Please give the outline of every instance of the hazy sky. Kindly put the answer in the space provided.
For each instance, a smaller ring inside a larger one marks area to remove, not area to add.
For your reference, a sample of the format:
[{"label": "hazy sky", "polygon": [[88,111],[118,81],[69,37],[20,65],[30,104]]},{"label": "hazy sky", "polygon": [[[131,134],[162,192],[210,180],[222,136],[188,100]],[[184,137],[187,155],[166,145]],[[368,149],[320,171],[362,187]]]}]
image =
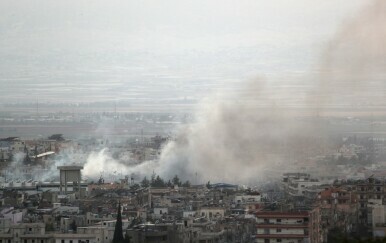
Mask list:
[{"label": "hazy sky", "polygon": [[323,48],[344,20],[355,14],[358,8],[371,1],[367,0],[327,0],[321,1],[299,0],[164,0],[80,1],[20,0],[1,0],[0,5],[0,102],[35,101],[37,97],[43,102],[84,102],[100,100],[138,100],[170,100],[188,98],[200,98],[209,91],[227,88],[256,76],[272,78],[283,76],[296,76],[312,69]]}]

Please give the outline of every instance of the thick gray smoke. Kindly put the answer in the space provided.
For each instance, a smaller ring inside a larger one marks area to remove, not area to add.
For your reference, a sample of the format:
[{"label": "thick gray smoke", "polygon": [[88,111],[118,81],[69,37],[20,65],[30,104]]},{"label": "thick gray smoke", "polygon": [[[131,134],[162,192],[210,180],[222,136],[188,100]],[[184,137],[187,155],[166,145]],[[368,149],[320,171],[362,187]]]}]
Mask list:
[{"label": "thick gray smoke", "polygon": [[[292,164],[298,160],[305,159],[304,154],[305,150],[315,150],[322,140],[321,128],[314,129],[320,125],[307,123],[304,119],[309,112],[307,107],[298,103],[295,107],[291,101],[294,97],[290,94],[280,93],[265,82],[257,80],[248,85],[244,93],[233,97],[222,97],[215,100],[205,100],[197,112],[197,121],[179,130],[176,140],[168,144],[161,155],[158,173],[169,177],[173,174],[179,174],[194,181],[201,182],[205,180],[244,182],[261,180],[264,174],[270,173],[272,169],[285,165]],[[297,154],[296,158],[291,155]]]},{"label": "thick gray smoke", "polygon": [[337,32],[335,36],[330,42],[323,53],[318,69],[317,81],[314,92],[310,96],[310,100],[322,113],[326,111],[325,107],[332,106],[339,106],[357,112],[369,115],[369,107],[380,106],[384,106],[385,97],[386,63],[386,2],[381,0],[377,0],[372,2],[360,11],[354,18],[347,20]]},{"label": "thick gray smoke", "polygon": [[[113,179],[116,174],[128,175],[132,173],[142,175],[150,175],[153,171],[165,178],[170,178],[177,174],[184,180],[188,179],[195,183],[203,183],[207,181],[254,182],[268,178],[291,168],[297,162],[304,162],[311,156],[322,154],[328,143],[326,131],[321,118],[338,115],[351,116],[371,116],[383,112],[385,101],[386,57],[386,0],[373,1],[355,16],[344,23],[322,53],[320,62],[316,66],[316,71],[307,77],[307,84],[299,85],[303,89],[291,91],[282,84],[270,80],[258,79],[250,81],[234,95],[215,95],[204,100],[197,108],[196,121],[192,124],[181,126],[177,132],[176,138],[166,145],[158,162],[150,161],[140,164],[132,164],[126,160],[114,159],[106,149],[88,153],[83,160],[85,163],[84,176],[95,179],[103,173]],[[56,163],[49,171],[57,174]],[[296,87],[293,83],[286,83],[287,87]],[[63,159],[67,162],[72,159]]]},{"label": "thick gray smoke", "polygon": [[109,152],[107,148],[105,148],[99,151],[94,151],[89,154],[86,161],[84,165],[83,175],[87,178],[94,180],[101,176],[107,181],[117,181],[127,175],[135,174],[137,176],[145,176],[151,173],[153,167],[155,162],[153,161],[148,161],[141,163],[132,163],[128,157],[121,157],[117,159],[114,159]]},{"label": "thick gray smoke", "polygon": [[157,172],[165,176],[176,174],[189,177],[193,181],[197,178],[202,181],[206,179],[240,182],[257,180],[269,175],[270,170],[276,168],[289,169],[294,162],[305,159],[305,155],[316,155],[324,140],[324,131],[318,122],[306,122],[302,119],[310,115],[331,116],[343,110],[345,115],[369,114],[385,102],[386,36],[386,2],[382,0],[372,2],[352,19],[345,23],[323,53],[317,73],[310,78],[312,88],[299,97],[299,93],[293,94],[277,91],[275,87],[268,82],[256,81],[246,86],[243,92],[236,96],[204,101],[197,113],[197,122],[180,129],[176,140],[168,144],[162,153]]}]

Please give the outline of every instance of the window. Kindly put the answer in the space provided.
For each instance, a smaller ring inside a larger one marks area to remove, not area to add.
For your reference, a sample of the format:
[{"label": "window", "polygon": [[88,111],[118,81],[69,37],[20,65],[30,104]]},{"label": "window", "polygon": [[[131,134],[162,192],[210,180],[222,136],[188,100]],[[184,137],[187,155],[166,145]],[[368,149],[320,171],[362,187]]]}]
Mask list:
[{"label": "window", "polygon": [[71,240],[68,242],[73,243],[73,241]]},{"label": "window", "polygon": [[283,230],[279,228],[278,229],[277,227],[276,232],[281,232]]},{"label": "window", "polygon": [[27,240],[25,238],[24,243],[27,243]]},{"label": "window", "polygon": [[62,238],[61,243],[65,243],[65,239],[64,241]]},{"label": "window", "polygon": [[276,219],[276,222],[280,223],[281,221],[281,219]]},{"label": "window", "polygon": [[32,243],[35,243],[35,240],[32,240]]},{"label": "window", "polygon": [[29,228],[30,233],[32,230],[32,228]]},{"label": "window", "polygon": [[277,239],[276,242],[282,242],[282,239]]}]

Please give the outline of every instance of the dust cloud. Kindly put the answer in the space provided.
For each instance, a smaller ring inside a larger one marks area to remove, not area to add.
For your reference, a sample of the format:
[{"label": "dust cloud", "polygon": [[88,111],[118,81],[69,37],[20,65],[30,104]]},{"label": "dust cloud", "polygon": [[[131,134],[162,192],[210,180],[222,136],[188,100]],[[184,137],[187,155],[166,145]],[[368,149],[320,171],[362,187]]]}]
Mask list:
[{"label": "dust cloud", "polygon": [[[350,111],[346,114],[370,113],[384,105],[385,98],[386,48],[386,2],[382,0],[374,1],[363,9],[355,16],[345,22],[323,52],[316,71],[308,77],[310,89],[302,93],[286,93],[285,90],[280,92],[269,81],[259,80],[251,81],[238,96],[204,100],[198,109],[196,122],[180,128],[174,141],[170,142],[163,151],[156,171],[162,175],[169,176],[175,174],[187,177],[196,182],[202,182],[209,179],[236,182],[254,181],[269,177],[271,170],[284,171],[290,169],[293,163],[303,160],[308,156],[315,155],[322,149],[327,138],[323,126],[318,121],[319,116],[327,116],[337,110]],[[299,99],[299,94],[304,99]]]},{"label": "dust cloud", "polygon": [[[305,78],[307,88],[300,90],[289,90],[281,86],[276,82],[262,78],[251,79],[235,94],[216,94],[203,100],[196,110],[196,120],[190,124],[179,127],[175,136],[164,148],[158,161],[148,161],[141,164],[122,163],[113,159],[105,149],[88,154],[85,164],[84,176],[94,178],[99,177],[100,173],[149,175],[154,172],[165,178],[170,178],[177,174],[184,180],[189,180],[193,183],[205,183],[209,180],[245,183],[268,179],[290,169],[294,164],[304,162],[311,156],[322,154],[329,143],[329,138],[322,120],[338,114],[351,115],[376,115],[384,110],[385,99],[386,57],[386,1],[376,0],[345,21],[322,52],[320,60]],[[284,85],[291,86],[291,82]]]}]

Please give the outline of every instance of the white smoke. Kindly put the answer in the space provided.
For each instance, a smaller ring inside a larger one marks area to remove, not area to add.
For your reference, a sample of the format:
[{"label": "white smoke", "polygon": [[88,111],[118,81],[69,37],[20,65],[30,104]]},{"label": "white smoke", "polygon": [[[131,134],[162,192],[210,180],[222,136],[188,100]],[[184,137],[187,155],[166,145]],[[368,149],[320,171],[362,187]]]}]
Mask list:
[{"label": "white smoke", "polygon": [[[101,175],[115,179],[120,175],[136,174],[141,175],[148,175],[154,172],[166,178],[170,178],[176,174],[195,183],[211,180],[217,180],[237,182],[255,181],[272,176],[272,170],[279,172],[290,168],[296,161],[305,161],[308,156],[317,155],[328,142],[326,131],[318,118],[332,116],[338,112],[344,111],[346,115],[371,115],[374,111],[381,112],[385,103],[386,51],[386,1],[376,0],[359,12],[357,16],[343,24],[322,55],[321,61],[317,65],[316,75],[311,75],[308,85],[311,89],[292,93],[287,89],[278,89],[272,82],[257,79],[245,85],[237,95],[233,96],[222,95],[204,100],[197,110],[195,123],[182,126],[177,131],[175,140],[168,143],[163,150],[159,161],[149,161],[139,164],[134,164],[126,160],[114,159],[107,149],[87,153],[83,173],[85,177],[97,178]],[[308,118],[314,115],[314,119]]]},{"label": "white smoke", "polygon": [[99,151],[93,151],[88,155],[84,168],[83,173],[84,177],[92,179],[96,179],[102,176],[106,181],[115,181],[124,177],[128,175],[136,174],[136,176],[143,176],[147,175],[150,170],[154,167],[154,161],[147,161],[143,163],[137,164],[130,163],[129,158],[119,159],[114,159],[108,149],[109,148],[104,148]]},{"label": "white smoke", "polygon": [[180,174],[194,180],[195,176],[206,179],[221,180],[238,182],[255,180],[272,175],[266,173],[274,168],[278,171],[289,169],[295,161],[307,159],[302,155],[318,155],[319,149],[325,146],[326,136],[322,126],[316,119],[312,122],[303,122],[304,118],[312,115],[323,116],[332,116],[338,112],[344,111],[346,116],[368,115],[381,111],[385,103],[386,53],[386,1],[376,0],[359,12],[357,16],[343,25],[324,53],[316,75],[312,76],[309,84],[312,88],[304,93],[304,101],[299,103],[298,93],[292,94],[287,91],[278,92],[274,86],[259,81],[255,84],[245,86],[242,93],[235,97],[227,97],[213,101],[204,101],[197,113],[197,122],[179,129],[176,140],[169,143],[165,148],[161,156],[157,172],[165,176]]}]

